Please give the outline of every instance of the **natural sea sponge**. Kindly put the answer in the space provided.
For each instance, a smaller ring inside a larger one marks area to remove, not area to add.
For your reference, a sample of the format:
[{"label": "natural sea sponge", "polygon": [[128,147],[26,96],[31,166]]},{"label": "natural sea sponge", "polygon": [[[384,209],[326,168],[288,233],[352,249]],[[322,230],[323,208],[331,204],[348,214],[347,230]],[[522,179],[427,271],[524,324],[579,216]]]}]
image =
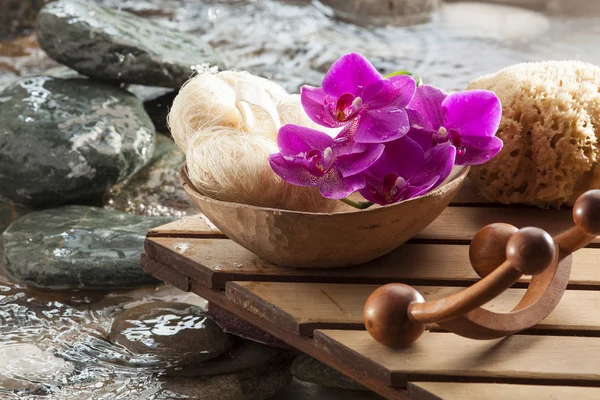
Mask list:
[{"label": "natural sea sponge", "polygon": [[284,181],[270,167],[268,156],[278,152],[277,140],[278,126],[289,123],[313,127],[314,123],[308,117],[302,108],[299,96],[287,94],[284,89],[270,81],[244,72],[224,71],[218,73],[206,72],[194,77],[182,87],[173,104],[168,120],[172,135],[176,143],[186,154],[187,169],[190,180],[201,194],[218,200],[298,211],[330,212],[338,202],[324,198],[316,188],[294,186]]},{"label": "natural sea sponge", "polygon": [[502,102],[503,113],[497,136],[504,141],[504,148],[495,158],[482,165],[472,167],[470,175],[471,179],[482,195],[491,200],[503,203],[523,203],[545,207],[559,207],[564,204],[572,205],[579,195],[589,189],[600,188],[600,179],[598,133],[600,126],[600,67],[577,61],[548,61],[514,65],[496,73],[481,77],[470,83],[468,89],[487,89],[495,92]]}]

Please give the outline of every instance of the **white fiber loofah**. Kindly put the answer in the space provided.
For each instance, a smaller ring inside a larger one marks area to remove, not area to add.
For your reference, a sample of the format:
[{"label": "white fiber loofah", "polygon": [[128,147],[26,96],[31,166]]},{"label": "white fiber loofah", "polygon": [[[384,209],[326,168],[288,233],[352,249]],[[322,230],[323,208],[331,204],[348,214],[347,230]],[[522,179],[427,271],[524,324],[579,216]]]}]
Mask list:
[{"label": "white fiber loofah", "polygon": [[268,161],[268,155],[278,152],[276,141],[278,129],[281,125],[291,123],[317,128],[304,112],[298,95],[288,95],[283,88],[270,81],[244,72],[226,71],[216,74],[206,72],[193,78],[183,86],[173,104],[168,121],[175,142],[186,154],[188,177],[201,194],[220,200],[260,206],[302,211],[327,212],[332,210],[337,203],[322,197],[316,188],[294,186],[287,183],[272,171]]}]

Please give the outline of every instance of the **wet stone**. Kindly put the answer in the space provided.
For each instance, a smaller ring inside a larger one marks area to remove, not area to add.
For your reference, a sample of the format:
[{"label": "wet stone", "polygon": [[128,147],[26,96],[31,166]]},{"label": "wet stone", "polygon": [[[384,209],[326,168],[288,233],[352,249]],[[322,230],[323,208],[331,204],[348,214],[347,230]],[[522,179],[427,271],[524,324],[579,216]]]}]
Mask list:
[{"label": "wet stone", "polygon": [[73,365],[66,361],[53,355],[52,353],[43,350],[32,344],[22,343],[16,344],[4,344],[0,346],[0,357],[4,366],[0,370],[0,387],[5,389],[22,390],[31,390],[40,388],[45,384],[54,384],[61,381],[73,371]]},{"label": "wet stone", "polygon": [[122,89],[87,79],[63,79],[46,76],[34,76],[17,81],[0,93],[0,149],[0,194],[18,203],[30,205],[45,206],[84,199],[99,195],[115,184],[124,180],[142,168],[151,159],[154,149],[154,128],[139,99]]},{"label": "wet stone", "polygon": [[340,373],[317,360],[304,354],[300,354],[293,362],[291,368],[292,375],[299,380],[318,384],[329,387],[356,390],[367,390],[366,388]]},{"label": "wet stone", "polygon": [[246,339],[236,338],[235,343],[227,352],[213,359],[192,367],[178,368],[169,368],[166,372],[166,376],[181,377],[192,377],[228,374],[254,368],[261,368],[268,364],[276,363],[283,359],[290,359],[294,353],[290,351],[265,345]]},{"label": "wet stone", "polygon": [[102,289],[135,287],[157,283],[156,279],[145,273],[140,266],[140,256],[143,251],[143,242],[149,229],[170,222],[172,218],[158,217],[154,218],[136,216],[120,212],[85,206],[66,206],[30,213],[18,219],[2,235],[5,269],[8,277],[18,282],[41,288],[66,289]]},{"label": "wet stone", "polygon": [[270,346],[286,349],[291,349],[291,347],[277,338],[265,331],[219,306],[214,303],[208,303],[208,313],[225,331],[240,337],[264,344]]},{"label": "wet stone", "polygon": [[[23,215],[30,211],[30,210],[25,207],[16,204],[6,199],[0,198],[0,234],[11,224],[18,218]],[[1,248],[0,253],[1,255]]]},{"label": "wet stone", "polygon": [[200,38],[182,33],[126,12],[106,8],[80,0],[60,0],[50,4],[40,11],[36,26],[41,46],[53,59],[74,69],[87,76],[110,81],[178,88],[190,77],[194,68],[202,65],[223,67],[222,62],[210,46]]},{"label": "wet stone", "polygon": [[182,378],[164,377],[162,381],[163,395],[172,396],[171,398],[185,398],[203,400],[264,400],[270,398],[290,383],[292,377],[289,370],[289,360],[280,357],[277,361],[258,367],[248,369],[234,373],[218,375],[207,377]]},{"label": "wet stone", "polygon": [[[21,206],[15,204],[9,200],[0,198],[0,234],[5,231],[6,228],[16,220],[16,219],[30,211],[28,208]],[[0,240],[0,265],[3,255],[3,247]]]},{"label": "wet stone", "polygon": [[179,219],[189,215],[194,215],[200,212],[191,201],[179,181],[179,171],[185,160],[185,156],[174,143],[171,138],[161,135],[157,135],[156,148],[154,157],[146,167],[126,181],[109,189],[104,198],[105,208],[123,211],[137,215],[158,216],[171,216]]},{"label": "wet stone", "polygon": [[110,339],[112,343],[118,344],[137,354],[145,354],[152,355],[171,366],[195,365],[219,356],[229,350],[233,344],[235,338],[223,332],[219,326],[209,318],[203,310],[198,307],[184,303],[166,302],[154,302],[140,305],[125,311],[117,316],[111,328]]}]

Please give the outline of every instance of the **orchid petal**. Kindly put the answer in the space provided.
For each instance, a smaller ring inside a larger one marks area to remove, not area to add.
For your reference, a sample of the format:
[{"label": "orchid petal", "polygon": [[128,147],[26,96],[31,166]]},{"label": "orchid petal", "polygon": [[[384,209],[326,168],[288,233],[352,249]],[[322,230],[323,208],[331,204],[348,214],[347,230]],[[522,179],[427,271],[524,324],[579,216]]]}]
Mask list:
[{"label": "orchid petal", "polygon": [[499,99],[493,92],[484,90],[472,90],[452,94],[447,97],[442,104],[446,117],[445,126],[448,130],[455,129],[460,132],[461,135],[490,137],[495,136],[499,125],[502,113],[502,107]]},{"label": "orchid petal", "polygon": [[303,86],[301,90],[301,102],[304,110],[311,120],[320,125],[332,128],[342,126],[344,123],[333,118],[329,110],[330,106],[327,102],[326,95],[323,89],[307,86]]},{"label": "orchid petal", "polygon": [[455,162],[456,152],[456,148],[449,143],[443,143],[434,147],[426,153],[424,157],[425,159],[423,164],[419,171],[408,179],[409,185],[416,187],[428,186],[427,190],[428,190],[442,183],[450,174]]},{"label": "orchid petal", "polygon": [[360,175],[355,175],[347,177],[343,177],[339,171],[332,170],[320,179],[318,184],[320,193],[326,198],[339,200],[346,197],[365,186],[365,179]]},{"label": "orchid petal", "polygon": [[370,143],[359,143],[354,140],[355,135],[358,125],[358,121],[354,120],[353,123],[346,125],[346,127],[342,129],[334,139],[333,148],[337,156],[342,156],[361,153],[365,152],[372,144]]},{"label": "orchid petal", "polygon": [[456,157],[456,165],[479,165],[488,161],[500,152],[503,146],[502,140],[495,136],[490,137],[484,136],[469,136],[461,135]]},{"label": "orchid petal", "polygon": [[309,128],[291,124],[287,124],[280,129],[278,134],[277,141],[280,152],[285,156],[297,155],[301,153],[306,153],[314,149],[323,150],[333,145],[333,138],[322,132]]},{"label": "orchid petal", "polygon": [[355,141],[359,143],[383,143],[395,140],[400,138],[407,134],[409,130],[409,122],[407,114],[405,110],[396,108],[385,108],[374,110],[363,110],[359,115],[359,122],[356,130]]},{"label": "orchid petal", "polygon": [[422,85],[416,88],[415,94],[408,106],[411,126],[420,129],[437,132],[443,125],[443,110],[442,105],[444,101],[448,96],[444,91],[429,85]]},{"label": "orchid petal", "polygon": [[269,156],[269,162],[274,172],[288,183],[299,186],[317,186],[319,182],[319,178],[309,173],[304,167],[302,161],[298,160],[299,161],[285,157],[280,154],[274,154]]},{"label": "orchid petal", "polygon": [[410,76],[402,75],[397,75],[371,85],[365,88],[362,98],[364,104],[366,108],[372,109],[395,106],[393,107],[403,108],[407,106],[415,95],[416,83]]},{"label": "orchid petal", "polygon": [[411,128],[408,133],[407,136],[418,143],[421,147],[424,152],[429,151],[434,145],[433,137],[437,132],[430,131],[423,129]]},{"label": "orchid petal", "polygon": [[415,186],[409,185],[404,192],[401,200],[406,200],[414,198],[422,195],[428,192],[439,182],[439,178],[437,176],[432,178],[429,182],[424,183],[424,184],[419,186]]},{"label": "orchid petal", "polygon": [[399,176],[403,177],[408,180],[422,165],[425,160],[425,155],[420,146],[413,140],[406,136],[401,139],[386,143],[384,152],[378,160],[369,170],[370,173],[382,179],[389,173],[395,173]]},{"label": "orchid petal", "polygon": [[336,168],[340,171],[343,177],[348,177],[357,174],[366,170],[378,160],[386,147],[382,144],[371,144],[369,145],[362,145],[367,148],[361,153],[356,153],[345,155],[338,157]]},{"label": "orchid petal", "polygon": [[372,66],[368,60],[358,53],[351,53],[343,56],[333,64],[324,78],[322,85],[324,92],[328,95],[334,97],[339,97],[347,92],[357,97],[361,97],[364,88],[379,81],[383,80],[379,72]]},{"label": "orchid petal", "polygon": [[359,190],[362,197],[371,202],[378,204],[385,204],[381,196],[383,184],[383,177],[379,177],[375,176],[368,171],[362,174],[365,180],[365,187]]}]

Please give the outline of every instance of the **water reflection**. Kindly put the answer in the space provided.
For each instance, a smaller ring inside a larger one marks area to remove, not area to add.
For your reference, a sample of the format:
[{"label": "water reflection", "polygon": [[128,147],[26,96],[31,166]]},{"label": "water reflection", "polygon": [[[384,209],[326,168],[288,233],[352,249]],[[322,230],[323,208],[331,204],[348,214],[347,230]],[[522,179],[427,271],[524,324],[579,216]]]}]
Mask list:
[{"label": "water reflection", "polygon": [[[174,398],[162,392],[160,381],[156,378],[163,373],[161,360],[151,355],[137,355],[107,341],[114,317],[124,309],[152,301],[175,301],[204,306],[204,301],[194,295],[164,286],[153,288],[108,293],[98,292],[53,292],[29,290],[22,286],[2,281],[0,287],[0,359],[7,361],[0,374],[0,399],[34,399],[42,395],[57,399],[151,399]],[[200,320],[185,318],[170,327],[170,321],[156,321],[152,332],[163,334],[173,333],[178,327],[185,329],[202,324]]]}]

